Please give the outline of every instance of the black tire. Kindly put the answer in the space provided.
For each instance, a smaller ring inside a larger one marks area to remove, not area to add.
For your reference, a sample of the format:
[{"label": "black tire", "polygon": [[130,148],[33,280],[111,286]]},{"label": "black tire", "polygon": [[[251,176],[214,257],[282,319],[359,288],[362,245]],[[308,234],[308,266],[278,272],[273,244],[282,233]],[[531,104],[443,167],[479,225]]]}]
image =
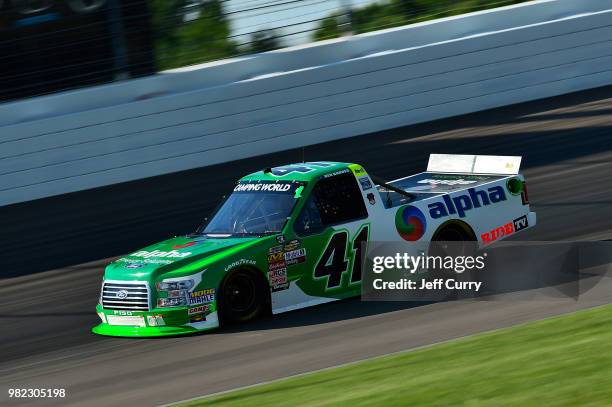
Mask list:
[{"label": "black tire", "polygon": [[[451,224],[444,226],[436,233],[432,239],[435,242],[475,242],[476,240],[475,236],[467,230],[461,226],[456,224]],[[446,256],[450,255],[454,257],[469,254],[473,251],[472,247],[461,245],[449,247],[449,244],[441,244],[435,248],[431,254],[435,255]],[[458,300],[460,297],[456,291],[452,291],[443,295],[443,300],[448,301]],[[456,277],[461,280],[461,275]]]},{"label": "black tire", "polygon": [[237,270],[228,275],[222,282],[218,295],[220,319],[222,323],[233,323],[250,321],[262,315],[269,307],[269,296],[265,290],[266,286],[263,277],[258,276],[255,271],[247,270]]},{"label": "black tire", "polygon": [[435,241],[471,241],[476,240],[471,236],[461,227],[457,225],[451,224],[452,225],[445,226],[438,232],[436,234],[432,240]]}]

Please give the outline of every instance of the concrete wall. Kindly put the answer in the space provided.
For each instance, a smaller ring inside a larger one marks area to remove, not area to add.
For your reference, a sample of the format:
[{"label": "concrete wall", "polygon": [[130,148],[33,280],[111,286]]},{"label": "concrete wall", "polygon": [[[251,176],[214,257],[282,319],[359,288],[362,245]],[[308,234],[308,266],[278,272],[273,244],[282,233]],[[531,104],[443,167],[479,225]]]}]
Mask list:
[{"label": "concrete wall", "polygon": [[163,73],[154,77],[0,105],[0,206],[70,192],[214,164],[302,146],[610,84],[612,80],[612,5],[605,1],[552,0],[531,3],[307,46]]}]

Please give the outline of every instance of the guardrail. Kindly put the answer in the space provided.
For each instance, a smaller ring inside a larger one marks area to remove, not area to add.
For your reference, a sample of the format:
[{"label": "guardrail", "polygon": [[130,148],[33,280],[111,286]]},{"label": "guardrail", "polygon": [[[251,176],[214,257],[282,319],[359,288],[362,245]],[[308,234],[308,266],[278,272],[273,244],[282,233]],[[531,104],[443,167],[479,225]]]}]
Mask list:
[{"label": "guardrail", "polygon": [[149,78],[7,104],[0,107],[0,205],[4,205],[169,173],[361,134],[612,84],[612,6],[602,1],[551,0],[534,2],[311,45],[169,72]]}]

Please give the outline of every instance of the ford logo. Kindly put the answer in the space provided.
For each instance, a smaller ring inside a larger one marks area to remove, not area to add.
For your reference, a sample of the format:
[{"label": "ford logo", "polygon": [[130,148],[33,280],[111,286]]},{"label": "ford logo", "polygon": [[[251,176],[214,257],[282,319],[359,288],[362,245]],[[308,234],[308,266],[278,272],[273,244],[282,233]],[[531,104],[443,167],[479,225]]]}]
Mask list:
[{"label": "ford logo", "polygon": [[128,295],[128,291],[126,290],[121,290],[116,293],[116,297],[120,299],[125,299]]}]

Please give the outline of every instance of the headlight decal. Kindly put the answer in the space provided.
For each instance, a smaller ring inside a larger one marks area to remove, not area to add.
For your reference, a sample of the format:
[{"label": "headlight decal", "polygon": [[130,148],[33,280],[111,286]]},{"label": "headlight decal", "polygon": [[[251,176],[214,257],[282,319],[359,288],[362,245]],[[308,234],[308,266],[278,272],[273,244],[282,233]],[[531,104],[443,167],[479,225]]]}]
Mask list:
[{"label": "headlight decal", "polygon": [[193,289],[201,283],[203,274],[206,270],[202,270],[201,272],[188,276],[164,279],[157,283],[156,285],[158,297],[157,302],[157,307],[162,308],[186,306],[191,305],[191,299],[193,296]]}]

